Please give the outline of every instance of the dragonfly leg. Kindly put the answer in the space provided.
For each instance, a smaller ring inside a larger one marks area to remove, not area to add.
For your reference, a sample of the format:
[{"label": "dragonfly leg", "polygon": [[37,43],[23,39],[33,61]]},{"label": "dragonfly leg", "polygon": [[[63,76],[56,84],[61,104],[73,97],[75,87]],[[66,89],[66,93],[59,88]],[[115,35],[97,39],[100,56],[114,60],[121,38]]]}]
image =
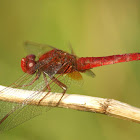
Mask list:
[{"label": "dragonfly leg", "polygon": [[9,117],[10,113],[6,114],[0,121],[0,125],[1,124]]},{"label": "dragonfly leg", "polygon": [[67,86],[58,80],[57,78],[53,77],[51,78],[53,82],[54,82],[60,87],[63,89],[62,95],[57,104],[55,105],[58,106],[61,100],[65,94],[67,90]]},{"label": "dragonfly leg", "polygon": [[54,82],[60,87],[63,89],[62,95],[57,104],[55,105],[58,106],[61,100],[65,94],[67,90],[67,86],[58,80],[57,78],[65,73],[69,73],[71,70],[71,66],[67,66],[63,74],[61,74],[57,77],[52,77],[51,80],[52,78],[52,82],[50,83]]},{"label": "dragonfly leg", "polygon": [[[60,99],[56,105],[57,107],[58,105],[66,92],[67,88],[68,87],[57,79],[59,76],[63,75],[64,74],[60,74],[60,75],[56,77],[52,76],[54,77],[50,77],[52,81],[49,83],[48,82],[47,78],[44,72],[43,74],[44,80],[46,84],[46,87],[42,90],[45,91],[48,89],[48,91],[46,95],[38,102],[38,106],[42,100],[51,92],[50,84],[52,84],[54,82],[60,87],[64,90],[63,91],[62,95]],[[69,71],[71,68],[71,66],[69,67],[70,66],[66,66],[66,68],[64,72],[64,73]],[[67,63],[66,63],[62,66],[64,67]]]},{"label": "dragonfly leg", "polygon": [[41,98],[43,99],[40,99],[39,103],[38,101],[38,105],[39,105],[41,101],[51,92],[51,89],[46,76],[44,72],[43,75],[43,77],[46,84],[46,87],[42,90],[45,91],[48,89],[48,90],[47,94],[43,97]]},{"label": "dragonfly leg", "polygon": [[29,84],[25,85],[18,85],[14,83],[15,86],[20,87],[24,87],[32,85],[38,78],[39,80],[39,78],[41,74],[41,73],[42,72],[38,71],[35,77]]}]

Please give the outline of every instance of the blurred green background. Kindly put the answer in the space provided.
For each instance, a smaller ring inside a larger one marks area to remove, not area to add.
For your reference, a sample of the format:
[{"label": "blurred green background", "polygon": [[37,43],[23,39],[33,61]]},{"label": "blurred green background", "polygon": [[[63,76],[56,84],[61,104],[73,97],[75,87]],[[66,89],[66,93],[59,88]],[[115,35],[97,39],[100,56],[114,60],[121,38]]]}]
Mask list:
[{"label": "blurred green background", "polygon": [[[0,0],[0,79],[0,85],[8,85],[17,79],[23,73],[20,68],[20,61],[22,57],[26,55],[22,44],[24,41],[29,40],[36,42],[49,44],[64,50],[68,50],[68,41],[72,44],[74,51],[77,56],[102,56],[126,53],[140,52],[140,5],[139,1],[135,0],[110,1],[84,0],[24,0]],[[104,115],[78,111],[67,109],[55,108],[43,115],[35,118],[17,127],[6,133],[0,135],[0,140],[43,140],[47,139],[52,140],[83,140],[87,139],[110,140],[133,140],[140,140],[140,128],[139,124],[106,116]],[[139,97],[140,99],[140,62],[134,62],[124,63],[96,68],[94,70],[96,78],[91,78],[83,74],[84,82],[82,88],[74,85],[73,84],[67,93],[73,93],[106,98],[110,98],[124,102],[140,108]]]}]

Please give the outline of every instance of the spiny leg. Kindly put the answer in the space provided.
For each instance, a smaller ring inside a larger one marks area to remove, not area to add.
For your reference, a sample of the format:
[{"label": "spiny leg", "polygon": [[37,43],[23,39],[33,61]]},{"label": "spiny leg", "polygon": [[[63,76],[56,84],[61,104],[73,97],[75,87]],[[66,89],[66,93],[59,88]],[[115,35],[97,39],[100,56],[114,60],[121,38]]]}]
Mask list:
[{"label": "spiny leg", "polygon": [[58,105],[66,92],[67,88],[68,87],[57,79],[59,77],[65,73],[69,72],[69,71],[71,68],[72,67],[66,64],[68,63],[66,63],[62,65],[64,66],[62,67],[66,66],[66,68],[63,73],[59,75],[55,78],[54,76],[52,77],[50,77],[52,81],[49,83],[48,83],[45,73],[43,73],[44,81],[45,79],[46,87],[42,90],[44,91],[48,89],[48,93],[38,102],[38,106],[42,100],[51,92],[50,84],[52,84],[54,82],[60,87],[63,89],[63,93],[61,94],[63,94],[56,106],[58,106]]},{"label": "spiny leg", "polygon": [[43,72],[43,77],[46,84],[46,86],[43,90],[43,92],[47,90],[48,88],[48,91],[46,95],[44,95],[44,98],[43,96],[41,100],[40,98],[40,102],[39,100],[38,105],[39,105],[41,101],[51,92],[51,89],[45,74]]},{"label": "spiny leg", "polygon": [[57,78],[66,73],[69,73],[71,71],[71,67],[73,67],[68,65],[63,73],[56,77],[52,77],[51,80],[52,78],[52,82],[54,82],[60,87],[63,89],[62,95],[57,104],[55,105],[58,106],[61,100],[65,94],[67,90],[67,86],[58,80]]},{"label": "spiny leg", "polygon": [[53,82],[57,84],[57,85],[63,89],[62,95],[57,104],[55,105],[58,106],[61,100],[65,94],[67,90],[67,86],[58,80],[57,78],[53,77],[51,78]]},{"label": "spiny leg", "polygon": [[[38,102],[38,106],[39,105],[41,101],[51,92],[50,84],[54,82],[51,78],[51,80],[52,80],[49,84],[48,81],[46,77],[45,73],[43,73],[43,77],[46,84],[46,87],[41,91],[45,92],[48,88],[48,90],[47,94],[43,97],[41,98],[43,99],[39,99],[41,100]],[[67,64],[65,63],[63,66],[65,66]],[[59,74],[58,78],[60,76]]]},{"label": "spiny leg", "polygon": [[18,87],[24,87],[32,85],[36,80],[38,80],[41,74],[41,72],[39,70],[36,74],[35,78],[28,84],[26,85],[18,85],[14,83],[14,85],[16,85]]},{"label": "spiny leg", "polygon": [[[41,73],[39,72],[41,71],[38,71],[35,78],[31,81],[32,82],[27,85],[16,85],[14,82],[14,85],[18,86],[16,87],[28,86],[32,85],[37,79],[39,79]],[[10,112],[5,115],[0,121],[0,124],[4,122],[17,108],[13,108]]]},{"label": "spiny leg", "polygon": [[[60,76],[57,76],[57,78],[53,77],[50,79],[52,80],[49,84],[47,79],[45,73],[43,73],[44,80],[46,84],[46,87],[41,91],[45,92],[48,88],[48,90],[47,94],[43,97],[42,98],[38,103],[38,106],[42,100],[51,92],[50,84],[52,84],[54,82],[63,89],[62,87],[55,82],[55,80],[59,81],[61,83],[59,80],[56,79],[63,74],[58,75]],[[59,101],[58,103],[59,103],[64,95],[63,94]],[[65,71],[69,69],[69,67],[65,70]],[[65,86],[63,83],[62,84]],[[65,93],[64,92],[64,94],[65,94]]]}]

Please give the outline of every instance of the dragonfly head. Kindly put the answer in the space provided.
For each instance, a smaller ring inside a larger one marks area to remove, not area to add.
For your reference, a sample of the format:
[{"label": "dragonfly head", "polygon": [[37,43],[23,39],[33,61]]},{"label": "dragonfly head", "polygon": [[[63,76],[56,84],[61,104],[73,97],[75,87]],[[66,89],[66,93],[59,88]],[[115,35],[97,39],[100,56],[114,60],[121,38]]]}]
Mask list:
[{"label": "dragonfly head", "polygon": [[36,63],[35,58],[37,57],[35,55],[31,54],[29,55],[25,56],[27,57],[21,59],[21,65],[22,71],[26,73],[31,74],[31,75],[35,73],[36,71],[34,68],[34,67]]}]

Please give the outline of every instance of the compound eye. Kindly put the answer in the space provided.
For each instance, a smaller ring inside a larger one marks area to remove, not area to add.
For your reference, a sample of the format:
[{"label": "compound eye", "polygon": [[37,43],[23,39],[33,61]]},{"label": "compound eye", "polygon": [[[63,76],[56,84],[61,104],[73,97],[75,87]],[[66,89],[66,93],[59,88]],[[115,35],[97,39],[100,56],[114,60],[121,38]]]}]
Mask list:
[{"label": "compound eye", "polygon": [[34,67],[36,63],[35,59],[36,57],[36,56],[31,54],[31,55],[26,56],[26,57],[21,59],[21,67],[23,72],[30,74],[34,74],[36,71]]},{"label": "compound eye", "polygon": [[27,68],[27,73],[30,74],[34,74],[36,71],[34,67],[36,63],[35,61],[31,60],[29,60],[26,66]]},{"label": "compound eye", "polygon": [[26,65],[27,59],[26,58],[22,58],[21,61],[21,67],[23,72],[27,72],[27,68]]},{"label": "compound eye", "polygon": [[29,60],[31,60],[35,61],[36,56],[32,54],[29,55],[25,57]]}]

